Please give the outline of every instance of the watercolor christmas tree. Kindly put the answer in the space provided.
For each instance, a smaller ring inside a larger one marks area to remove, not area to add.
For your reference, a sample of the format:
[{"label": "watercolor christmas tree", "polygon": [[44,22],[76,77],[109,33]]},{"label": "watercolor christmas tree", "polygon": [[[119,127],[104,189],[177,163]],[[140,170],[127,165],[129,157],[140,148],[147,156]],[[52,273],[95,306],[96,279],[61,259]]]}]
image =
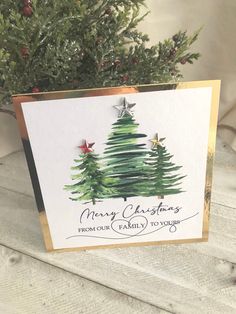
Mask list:
[{"label": "watercolor christmas tree", "polygon": [[138,140],[147,136],[137,131],[139,125],[134,121],[132,109],[135,104],[129,104],[124,97],[123,104],[114,107],[119,111],[118,119],[112,126],[112,133],[109,135],[104,153],[105,169],[105,174],[110,180],[114,193],[110,197],[116,198],[121,197],[126,201],[128,197],[138,196],[140,193],[138,186],[141,181],[145,179],[144,167],[144,163],[147,152],[144,143],[139,143]]},{"label": "watercolor christmas tree", "polygon": [[65,190],[70,191],[73,197],[69,198],[74,201],[84,201],[96,204],[97,201],[108,198],[123,198],[125,202],[130,197],[140,196],[145,197],[157,196],[158,198],[162,198],[166,195],[178,194],[183,192],[180,186],[184,177],[177,173],[182,167],[174,164],[171,160],[173,157],[167,150],[163,143],[166,138],[158,138],[158,134],[151,140],[152,144],[151,150],[146,149],[146,144],[140,141],[148,136],[138,132],[139,124],[134,120],[132,108],[137,104],[127,102],[125,97],[120,105],[115,106],[119,113],[117,121],[112,124],[112,131],[107,140],[103,156],[99,157],[93,150],[94,143],[88,144],[85,140],[83,145],[78,147],[83,151],[79,159],[75,159],[76,166],[70,168],[77,173],[72,175],[72,180],[77,181],[71,185],[65,185]]},{"label": "watercolor christmas tree", "polygon": [[165,195],[177,194],[183,192],[179,186],[181,184],[181,180],[185,177],[178,174],[177,171],[183,167],[181,166],[176,166],[171,160],[173,156],[167,150],[163,143],[166,138],[159,138],[157,133],[154,138],[151,140],[152,144],[152,148],[145,162],[146,166],[146,181],[144,189],[144,195],[149,196],[157,196],[160,198],[164,198]]},{"label": "watercolor christmas tree", "polygon": [[100,169],[99,159],[98,155],[94,153],[93,148],[94,143],[89,144],[85,141],[83,145],[78,147],[82,150],[82,154],[80,155],[80,159],[75,159],[76,166],[72,167],[71,170],[78,172],[70,177],[77,182],[70,185],[65,185],[65,190],[71,191],[73,197],[69,198],[74,201],[83,201],[92,202],[94,205],[100,199],[101,199],[108,193],[110,193],[109,188],[105,184],[105,178],[104,174]]}]

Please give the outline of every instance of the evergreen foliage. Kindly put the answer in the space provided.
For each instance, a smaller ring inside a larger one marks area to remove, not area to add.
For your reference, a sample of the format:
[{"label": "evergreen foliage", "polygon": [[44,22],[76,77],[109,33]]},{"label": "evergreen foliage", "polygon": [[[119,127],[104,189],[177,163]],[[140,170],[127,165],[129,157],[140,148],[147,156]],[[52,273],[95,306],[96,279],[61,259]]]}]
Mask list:
[{"label": "evergreen foliage", "polygon": [[179,32],[172,37],[151,47],[147,45],[149,40],[147,35],[137,31],[137,25],[145,17],[140,15],[140,10],[145,4],[145,0],[31,0],[0,0],[0,104],[9,103],[11,94],[34,92],[109,86],[141,84],[175,81],[182,77],[178,65],[192,62],[200,56],[190,51],[191,46],[198,36],[198,31],[190,37],[184,32]]},{"label": "evergreen foliage", "polygon": [[108,138],[108,139],[104,153],[104,160],[106,164],[104,172],[106,177],[110,179],[109,183],[113,190],[111,197],[123,197],[125,201],[129,197],[140,195],[139,187],[140,183],[145,177],[144,168],[144,162],[147,152],[144,144],[138,142],[139,139],[146,137],[146,134],[137,133],[138,124],[135,121],[133,117],[127,114],[125,114],[117,120],[112,126],[113,131]]},{"label": "evergreen foliage", "polygon": [[[177,194],[183,192],[179,186],[181,184],[181,180],[186,176],[181,176],[176,172],[183,167],[181,166],[176,166],[170,159],[174,156],[169,154],[165,146],[158,145],[157,147],[153,147],[150,152],[145,162],[147,166],[146,169],[146,182],[143,186],[143,194],[147,196],[157,196],[162,199],[166,195]],[[160,139],[161,142],[165,139]]]},{"label": "evergreen foliage", "polygon": [[98,155],[92,152],[90,152],[85,154],[81,154],[79,160],[76,159],[75,162],[77,165],[71,168],[72,170],[77,172],[77,174],[72,175],[72,180],[76,180],[76,183],[72,185],[66,185],[64,190],[70,191],[74,197],[69,198],[74,201],[80,201],[78,200],[91,202],[94,204],[100,199],[104,198],[104,196],[110,191],[105,185],[105,180],[104,175],[100,169],[98,158]]}]

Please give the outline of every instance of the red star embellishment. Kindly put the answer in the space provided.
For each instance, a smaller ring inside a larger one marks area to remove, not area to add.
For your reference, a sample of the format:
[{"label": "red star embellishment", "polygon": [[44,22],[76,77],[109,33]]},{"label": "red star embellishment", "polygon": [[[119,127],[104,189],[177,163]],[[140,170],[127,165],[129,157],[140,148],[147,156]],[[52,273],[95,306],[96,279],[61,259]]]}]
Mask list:
[{"label": "red star embellishment", "polygon": [[87,141],[85,140],[83,145],[78,147],[82,150],[83,154],[86,154],[94,151],[93,150],[92,148],[95,143],[87,143]]}]

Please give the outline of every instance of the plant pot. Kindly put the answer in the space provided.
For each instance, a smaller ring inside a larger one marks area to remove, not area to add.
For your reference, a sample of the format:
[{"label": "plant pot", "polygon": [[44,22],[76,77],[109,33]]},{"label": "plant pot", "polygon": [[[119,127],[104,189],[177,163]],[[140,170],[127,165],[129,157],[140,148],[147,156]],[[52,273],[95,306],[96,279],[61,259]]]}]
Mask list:
[{"label": "plant pot", "polygon": [[17,123],[16,119],[12,116],[6,113],[2,112],[0,112],[0,157],[2,157],[22,149],[22,145],[17,125]]}]

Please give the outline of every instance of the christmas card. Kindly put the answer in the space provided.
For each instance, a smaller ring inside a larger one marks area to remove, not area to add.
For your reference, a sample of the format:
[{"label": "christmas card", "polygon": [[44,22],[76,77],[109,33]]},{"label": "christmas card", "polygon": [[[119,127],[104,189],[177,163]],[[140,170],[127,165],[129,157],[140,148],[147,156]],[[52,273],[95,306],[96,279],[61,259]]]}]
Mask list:
[{"label": "christmas card", "polygon": [[212,171],[216,132],[220,84],[219,80],[195,82],[110,88],[17,95],[13,98],[16,113],[34,190],[47,251],[58,250],[87,249],[101,247],[118,247],[136,245],[149,245],[204,241],[208,240],[208,226],[212,178]]}]

